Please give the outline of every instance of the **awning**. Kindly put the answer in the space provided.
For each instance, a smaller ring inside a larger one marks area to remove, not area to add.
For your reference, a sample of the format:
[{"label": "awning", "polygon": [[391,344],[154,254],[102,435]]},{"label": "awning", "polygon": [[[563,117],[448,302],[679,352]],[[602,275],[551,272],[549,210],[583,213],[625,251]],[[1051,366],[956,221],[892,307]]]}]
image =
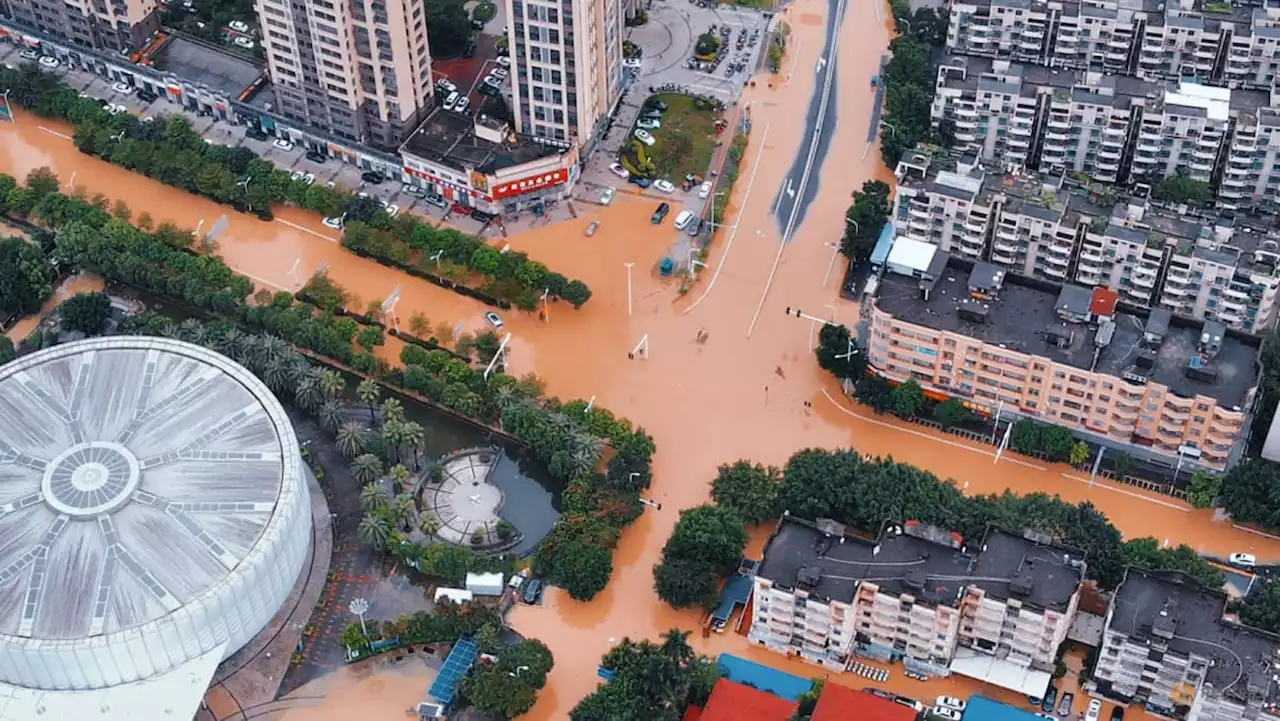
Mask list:
[{"label": "awning", "polygon": [[1020,693],[1026,697],[1041,698],[1046,691],[1051,680],[1051,674],[966,648],[960,647],[950,665],[952,672]]}]

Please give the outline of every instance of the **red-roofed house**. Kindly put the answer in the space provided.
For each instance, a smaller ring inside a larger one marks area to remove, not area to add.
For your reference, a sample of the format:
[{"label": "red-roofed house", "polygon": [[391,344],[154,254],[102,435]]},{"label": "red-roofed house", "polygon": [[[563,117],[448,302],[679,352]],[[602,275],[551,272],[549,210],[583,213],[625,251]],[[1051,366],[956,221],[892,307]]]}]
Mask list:
[{"label": "red-roofed house", "polygon": [[700,721],[786,721],[798,710],[798,704],[759,690],[721,678],[716,683],[700,715],[694,716]]},{"label": "red-roofed house", "polygon": [[915,710],[888,699],[865,692],[851,689],[827,681],[811,716],[811,721],[914,721],[916,714]]}]

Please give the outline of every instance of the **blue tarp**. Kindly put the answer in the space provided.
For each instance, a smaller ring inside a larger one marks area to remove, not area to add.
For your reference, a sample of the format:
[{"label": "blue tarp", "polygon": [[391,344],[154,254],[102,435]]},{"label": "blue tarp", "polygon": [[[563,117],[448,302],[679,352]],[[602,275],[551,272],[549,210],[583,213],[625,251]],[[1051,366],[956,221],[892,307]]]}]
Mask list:
[{"label": "blue tarp", "polygon": [[717,664],[729,680],[747,685],[788,700],[794,701],[802,694],[808,691],[812,685],[812,680],[785,673],[757,663],[728,654],[721,654],[717,660]]},{"label": "blue tarp", "polygon": [[893,223],[886,223],[881,230],[877,243],[871,255],[870,260],[872,266],[875,267],[883,266],[886,262],[893,244],[894,234]]},{"label": "blue tarp", "polygon": [[442,705],[448,706],[453,700],[457,683],[469,670],[477,655],[477,645],[471,637],[467,636],[459,639],[452,648],[441,669],[429,689],[429,696]]},{"label": "blue tarp", "polygon": [[1004,704],[982,696],[975,695],[970,698],[962,717],[963,721],[1039,721],[1039,717],[1032,711],[1022,709]]}]

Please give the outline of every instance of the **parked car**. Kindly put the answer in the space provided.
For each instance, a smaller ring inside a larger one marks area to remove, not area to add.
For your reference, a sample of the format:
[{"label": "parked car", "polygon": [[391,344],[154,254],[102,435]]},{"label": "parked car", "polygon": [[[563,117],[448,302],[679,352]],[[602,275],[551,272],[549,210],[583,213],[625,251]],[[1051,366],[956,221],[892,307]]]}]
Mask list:
[{"label": "parked car", "polygon": [[48,68],[57,68],[60,64],[58,60],[51,56],[42,56],[39,60],[39,64]]},{"label": "parked car", "polygon": [[537,603],[541,595],[542,589],[542,584],[539,579],[533,578],[526,582],[522,594],[522,601],[526,604],[533,604]]},{"label": "parked car", "polygon": [[509,56],[503,55],[496,58],[496,63],[500,66],[505,68],[509,67],[511,62]]},{"label": "parked car", "polygon": [[290,173],[290,181],[298,181],[304,178],[304,171],[294,171]]},{"label": "parked car", "polygon": [[494,77],[500,80],[505,80],[508,76],[508,70],[503,67],[496,67],[491,70],[489,74],[492,77]]},{"label": "parked car", "polygon": [[499,87],[482,82],[476,86],[476,92],[486,96],[495,97],[501,94],[501,91]]},{"label": "parked car", "polygon": [[365,171],[361,174],[361,178],[364,182],[376,185],[380,184],[385,181],[385,177],[380,173],[373,171]]},{"label": "parked car", "polygon": [[963,711],[966,707],[966,702],[961,699],[955,697],[939,696],[935,701],[935,706],[953,709],[959,711]]},{"label": "parked car", "polygon": [[423,189],[408,182],[402,182],[401,187],[401,192],[413,196],[421,196],[423,193]]},{"label": "parked car", "polygon": [[228,23],[228,27],[234,31],[241,33],[248,33],[250,29],[247,23],[238,20],[234,20]]},{"label": "parked car", "polygon": [[1124,708],[1120,706],[1113,707],[1110,716],[1110,721],[1123,721],[1124,717]]},{"label": "parked car", "polygon": [[494,312],[488,312],[484,314],[485,320],[491,324],[496,329],[502,328],[504,324],[500,317]]},{"label": "parked car", "polygon": [[660,179],[653,182],[653,187],[661,192],[669,194],[675,192],[675,186],[670,182],[664,179]]},{"label": "parked car", "polygon": [[641,112],[640,119],[646,119],[659,120],[663,117],[663,112],[655,108],[650,108]]},{"label": "parked car", "polygon": [[[120,104],[108,104],[105,108],[107,112],[113,115],[119,115],[128,111],[127,106]],[[205,142],[211,142],[210,140]]]},{"label": "parked car", "polygon": [[446,94],[451,93],[457,90],[456,85],[446,78],[441,78],[436,81],[436,86],[438,91]]},{"label": "parked car", "polygon": [[640,58],[628,58],[624,60],[624,66],[629,68],[638,69],[642,68],[642,62]]},{"label": "parked car", "polygon": [[669,212],[670,208],[669,204],[665,202],[661,202],[657,207],[651,217],[652,224],[657,225],[661,223]]},{"label": "parked car", "polygon": [[277,138],[272,142],[272,146],[283,151],[290,151],[294,149],[294,144],[288,140],[283,138]]},{"label": "parked car", "polygon": [[1060,695],[1057,712],[1059,716],[1064,717],[1068,716],[1071,712],[1072,702],[1074,698],[1073,694],[1069,692],[1065,692]]},{"label": "parked car", "polygon": [[133,87],[127,83],[121,81],[117,81],[111,86],[113,91],[121,93],[130,94],[133,92]]},{"label": "parked car", "polygon": [[441,209],[449,208],[449,203],[444,197],[430,192],[426,192],[423,197],[424,201],[431,205]]},{"label": "parked car", "polygon": [[649,180],[640,176],[632,176],[628,178],[628,182],[629,182],[641,188],[648,188],[651,184]]},{"label": "parked car", "polygon": [[307,151],[305,155],[306,158],[311,161],[322,165],[327,159],[327,155],[320,151],[312,149]]},{"label": "parked car", "polygon": [[634,137],[639,140],[647,146],[653,146],[656,142],[653,136],[645,130],[637,128],[633,133]]},{"label": "parked car", "polygon": [[682,210],[677,216],[676,220],[674,222],[674,227],[678,230],[683,230],[691,223],[695,216],[690,210]]},{"label": "parked car", "polygon": [[1228,563],[1233,566],[1244,569],[1251,569],[1256,566],[1257,560],[1254,555],[1245,553],[1231,553],[1228,558]]},{"label": "parked car", "polygon": [[255,45],[254,41],[242,36],[238,36],[233,39],[233,44],[244,49],[253,49]]},{"label": "parked car", "polygon": [[1055,686],[1050,685],[1040,705],[1041,709],[1046,712],[1052,712],[1054,709],[1057,696],[1057,690]]},{"label": "parked car", "polygon": [[655,130],[661,128],[661,123],[659,119],[645,118],[641,118],[636,123],[636,127],[647,130]]},{"label": "parked car", "polygon": [[384,210],[389,217],[393,219],[398,216],[399,209],[398,205],[391,204],[385,206]]},{"label": "parked car", "polygon": [[609,167],[610,172],[623,179],[629,178],[630,174],[625,168],[618,163],[612,163]]},{"label": "parked car", "polygon": [[[145,88],[139,88],[137,91],[137,96],[140,101],[149,103],[158,100],[158,94]],[[255,138],[258,139],[265,139],[263,138]]]},{"label": "parked car", "polygon": [[466,217],[471,213],[471,208],[465,204],[459,203],[453,203],[450,208],[452,213]]},{"label": "parked car", "polygon": [[962,717],[961,713],[953,709],[941,706],[937,706],[932,709],[931,712],[933,716],[945,719],[949,721],[961,721]]},{"label": "parked car", "polygon": [[699,186],[698,193],[698,197],[701,199],[707,199],[711,193],[712,185],[709,181],[703,183]]},{"label": "parked car", "polygon": [[460,96],[458,92],[452,91],[446,97],[443,106],[446,110],[451,110],[459,100]]},{"label": "parked car", "polygon": [[343,228],[345,218],[345,214],[338,216],[325,217],[322,222],[323,225],[332,229],[339,230]]},{"label": "parked car", "polygon": [[472,219],[485,224],[492,222],[496,216],[493,215],[478,209],[472,208],[469,213],[469,215]]},{"label": "parked car", "polygon": [[459,98],[454,106],[453,111],[460,113],[465,113],[469,106],[469,97],[464,96]]},{"label": "parked car", "polygon": [[486,75],[482,81],[482,85],[487,85],[495,89],[500,89],[503,81],[493,75]]},{"label": "parked car", "polygon": [[616,194],[616,189],[612,187],[607,187],[600,196],[600,204],[608,206],[612,201]]},{"label": "parked car", "polygon": [[655,108],[664,112],[669,109],[668,103],[655,98],[651,98],[645,102],[645,107],[650,108]]},{"label": "parked car", "polygon": [[20,54],[20,58],[28,60],[37,60],[40,58],[40,54],[36,50],[32,49],[24,49]]},{"label": "parked car", "polygon": [[700,232],[703,226],[704,222],[701,218],[694,217],[685,228],[686,233],[691,237],[696,237]]},{"label": "parked car", "polygon": [[1097,699],[1092,699],[1089,703],[1084,717],[1084,721],[1098,721],[1101,713],[1101,702]]}]

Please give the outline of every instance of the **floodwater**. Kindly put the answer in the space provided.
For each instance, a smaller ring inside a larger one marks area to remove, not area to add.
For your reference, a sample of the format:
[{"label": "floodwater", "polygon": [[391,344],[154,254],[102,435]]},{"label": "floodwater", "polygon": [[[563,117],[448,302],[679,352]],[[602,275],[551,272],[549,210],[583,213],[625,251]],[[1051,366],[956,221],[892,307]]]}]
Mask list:
[{"label": "floodwater", "polygon": [[[817,195],[784,249],[771,205],[802,148],[797,109],[809,106],[827,18],[826,0],[798,0],[784,12],[792,21],[792,58],[784,59],[780,78],[759,77],[746,96],[754,127],[727,216],[736,226],[722,229],[697,283],[684,297],[655,268],[676,233],[668,223],[656,229],[647,222],[653,203],[620,193],[613,206],[561,223],[513,236],[504,242],[593,289],[594,297],[581,311],[553,303],[546,323],[529,314],[506,313],[512,373],[536,372],[555,396],[589,398],[646,428],[657,440],[653,497],[664,510],[650,510],[622,535],[610,586],[591,603],[577,603],[551,588],[540,607],[519,606],[509,617],[516,631],[544,640],[555,654],[556,665],[529,719],[559,721],[597,683],[594,671],[601,655],[622,636],[654,638],[672,626],[695,629],[696,613],[672,611],[654,597],[651,570],[680,510],[703,502],[717,465],[743,457],[780,466],[799,448],[852,446],[952,477],[970,493],[1042,491],[1096,504],[1128,537],[1155,536],[1214,553],[1251,552],[1268,562],[1280,560],[1280,543],[1212,521],[1211,513],[1127,487],[1083,482],[1066,466],[1034,464],[1010,456],[994,464],[990,450],[877,416],[842,399],[837,385],[812,361],[813,324],[779,312],[789,305],[811,315],[853,323],[857,307],[839,299],[840,262],[825,282],[851,193],[867,179],[893,180],[880,162],[878,148],[867,144],[873,97],[869,82],[888,43],[887,10],[872,3],[849,3],[839,32],[838,83],[826,121],[835,124],[831,146],[817,157],[810,178]],[[217,242],[228,263],[267,286],[291,288],[325,262],[331,277],[367,302],[401,287],[400,317],[421,311],[435,323],[464,321],[474,331],[486,309],[477,303],[343,252],[315,217],[285,209],[277,222],[261,222],[81,155],[68,141],[39,130],[40,121],[19,113],[19,125],[0,128],[0,171],[20,176],[41,164],[113,198],[123,198],[135,211],[193,226],[229,212],[231,224]],[[803,675],[817,674],[817,668],[748,647],[743,637],[728,632],[705,639],[694,633],[694,645],[706,653],[730,652]],[[921,697],[962,690],[963,678],[919,685],[895,673],[887,686]],[[590,220],[600,220],[599,232],[587,239],[581,231]],[[843,673],[840,683],[859,687],[866,682]],[[627,357],[644,339],[649,353]]]},{"label": "floodwater", "polygon": [[435,672],[415,657],[409,657],[397,663],[389,664],[379,660],[352,668],[346,668],[302,687],[278,701],[246,709],[238,709],[225,691],[219,688],[212,689],[205,698],[210,710],[217,719],[254,719],[258,721],[348,721],[352,719],[382,719],[417,718],[412,712],[434,678]]},{"label": "floodwater", "polygon": [[75,295],[104,290],[104,284],[103,279],[95,275],[86,273],[77,273],[68,277],[56,288],[51,296],[43,305],[39,312],[22,318],[4,333],[15,345],[26,339],[37,327],[41,319],[65,300]]}]

